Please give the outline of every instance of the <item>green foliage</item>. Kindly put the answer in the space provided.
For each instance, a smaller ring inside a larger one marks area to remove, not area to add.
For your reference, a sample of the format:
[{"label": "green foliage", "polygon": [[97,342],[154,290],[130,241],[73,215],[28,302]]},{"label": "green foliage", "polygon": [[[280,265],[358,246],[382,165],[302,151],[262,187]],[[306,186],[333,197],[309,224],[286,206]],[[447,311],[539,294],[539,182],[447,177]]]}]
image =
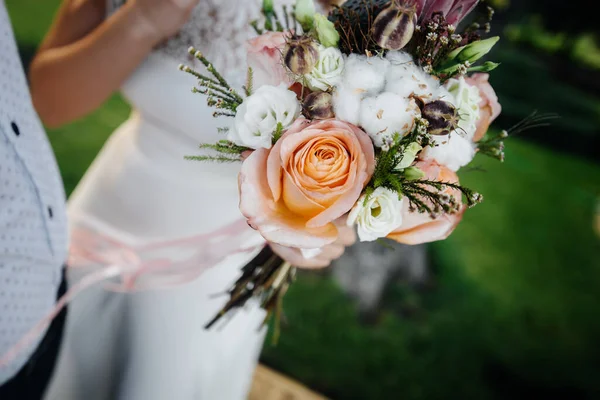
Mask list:
[{"label": "green foliage", "polygon": [[244,90],[247,97],[251,96],[253,92],[253,83],[254,75],[252,67],[248,67],[247,72],[246,83],[244,87]]}]

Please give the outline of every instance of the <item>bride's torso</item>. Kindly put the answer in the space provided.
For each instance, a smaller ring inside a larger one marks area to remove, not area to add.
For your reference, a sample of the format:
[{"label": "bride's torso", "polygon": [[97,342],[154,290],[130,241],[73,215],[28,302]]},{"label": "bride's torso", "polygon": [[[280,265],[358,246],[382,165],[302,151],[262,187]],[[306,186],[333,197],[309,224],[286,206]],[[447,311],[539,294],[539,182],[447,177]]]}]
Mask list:
[{"label": "bride's torso", "polygon": [[[192,13],[190,18],[177,35],[156,48],[123,86],[122,92],[133,108],[145,118],[159,122],[190,137],[195,143],[215,141],[224,138],[217,133],[217,128],[228,124],[228,120],[211,118],[213,110],[206,106],[205,96],[191,93],[191,89],[196,83],[193,77],[178,70],[178,65],[183,63],[199,69],[203,68],[187,51],[189,47],[193,46],[202,51],[213,64],[235,88],[242,86],[246,72],[246,41],[256,35],[249,22],[260,19],[261,0],[201,0]],[[126,0],[109,0],[112,5],[108,12],[112,12]],[[280,3],[291,3],[291,0],[285,0]]]},{"label": "bride's torso", "polygon": [[[217,130],[230,122],[226,119],[212,117],[213,109],[208,108],[204,96],[190,92],[196,82],[193,77],[178,70],[181,63],[200,68],[186,51],[192,45],[204,53],[233,86],[241,87],[246,73],[246,41],[255,34],[250,22],[260,18],[261,0],[201,0],[187,23],[178,35],[155,49],[125,83],[121,91],[132,107],[132,116],[112,136],[72,196],[69,204],[72,222],[97,219],[124,237],[152,241],[210,232],[240,218],[237,180],[240,164],[224,164],[202,163],[183,160],[185,155],[197,154],[199,143],[212,143],[224,137]],[[108,0],[108,14],[114,12],[126,0]],[[291,4],[294,0],[282,0],[279,4]]]}]

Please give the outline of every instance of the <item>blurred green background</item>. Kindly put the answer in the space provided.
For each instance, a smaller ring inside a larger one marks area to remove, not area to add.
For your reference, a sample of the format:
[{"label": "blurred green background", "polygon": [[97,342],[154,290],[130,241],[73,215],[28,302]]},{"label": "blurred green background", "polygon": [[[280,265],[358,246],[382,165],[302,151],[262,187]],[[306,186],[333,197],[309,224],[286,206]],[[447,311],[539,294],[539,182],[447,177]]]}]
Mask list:
[{"label": "blurred green background", "polygon": [[[508,141],[505,164],[478,156],[474,163],[478,168],[461,173],[462,182],[486,195],[486,202],[468,212],[463,222],[449,240],[429,246],[432,273],[427,284],[415,286],[399,281],[390,282],[375,318],[363,321],[354,302],[344,294],[329,273],[302,274],[285,299],[286,321],[278,347],[265,345],[263,362],[301,381],[312,388],[334,399],[427,399],[470,398],[484,399],[534,397],[557,399],[600,399],[600,238],[595,230],[600,190],[599,140],[600,134],[600,48],[596,17],[581,15],[585,2],[513,1],[506,10],[509,0],[498,0],[496,32],[505,36],[492,57],[503,64],[491,78],[505,111],[497,126],[505,128],[535,110],[559,113],[563,117],[552,126]],[[72,190],[110,133],[128,116],[129,107],[116,95],[100,109],[82,121],[48,132],[62,171],[68,193]],[[31,58],[50,22],[60,0],[6,0],[25,64]]]}]

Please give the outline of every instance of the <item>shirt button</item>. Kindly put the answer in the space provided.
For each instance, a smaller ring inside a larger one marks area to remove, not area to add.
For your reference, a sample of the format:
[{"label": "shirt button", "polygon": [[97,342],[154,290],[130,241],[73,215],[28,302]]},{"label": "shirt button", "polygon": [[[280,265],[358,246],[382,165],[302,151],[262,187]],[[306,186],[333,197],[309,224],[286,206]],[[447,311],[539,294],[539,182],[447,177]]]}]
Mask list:
[{"label": "shirt button", "polygon": [[52,207],[48,207],[48,214],[50,219],[54,218],[53,217],[53,211]]},{"label": "shirt button", "polygon": [[20,130],[17,124],[13,121],[12,123],[11,121],[11,127],[15,135],[18,136],[20,135]]}]

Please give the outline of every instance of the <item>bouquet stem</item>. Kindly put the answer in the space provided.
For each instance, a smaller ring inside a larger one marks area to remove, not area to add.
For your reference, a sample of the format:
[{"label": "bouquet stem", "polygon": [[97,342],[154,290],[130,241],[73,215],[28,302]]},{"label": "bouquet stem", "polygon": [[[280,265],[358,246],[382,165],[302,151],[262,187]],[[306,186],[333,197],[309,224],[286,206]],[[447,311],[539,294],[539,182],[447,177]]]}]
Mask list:
[{"label": "bouquet stem", "polygon": [[271,317],[275,317],[275,333],[273,338],[275,342],[279,334],[279,324],[282,317],[282,304],[284,296],[295,277],[296,269],[289,263],[282,260],[267,247],[252,261],[242,269],[242,274],[228,291],[229,299],[219,312],[204,328],[209,329],[226,315],[244,306],[250,299],[255,298],[259,299],[261,307],[266,310],[267,314],[262,324],[267,323]]}]

